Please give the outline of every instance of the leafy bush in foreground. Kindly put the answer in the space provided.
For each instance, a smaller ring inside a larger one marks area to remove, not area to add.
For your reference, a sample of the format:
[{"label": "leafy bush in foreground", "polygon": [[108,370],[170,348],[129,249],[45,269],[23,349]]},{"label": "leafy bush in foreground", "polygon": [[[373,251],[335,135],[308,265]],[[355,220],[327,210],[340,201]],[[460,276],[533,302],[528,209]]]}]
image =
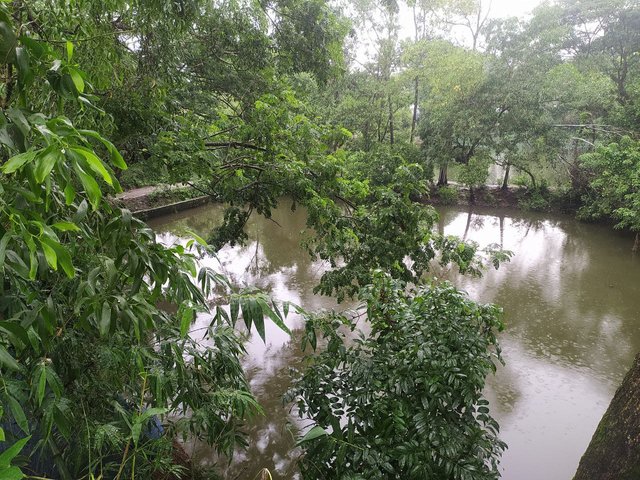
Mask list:
[{"label": "leafy bush in foreground", "polygon": [[506,445],[498,439],[498,425],[489,414],[488,403],[482,395],[486,377],[501,360],[495,333],[502,328],[499,309],[492,305],[478,305],[449,284],[433,285],[410,288],[380,272],[372,285],[364,290],[360,298],[366,302],[366,317],[371,325],[371,331],[350,342],[337,329],[341,324],[356,328],[353,320],[334,316],[316,319],[308,324],[304,342],[316,343],[316,329],[328,338],[328,348],[315,356],[289,396],[297,401],[301,416],[310,417],[314,425],[300,442],[304,450],[301,464],[304,478],[394,479],[498,479],[498,460]]}]

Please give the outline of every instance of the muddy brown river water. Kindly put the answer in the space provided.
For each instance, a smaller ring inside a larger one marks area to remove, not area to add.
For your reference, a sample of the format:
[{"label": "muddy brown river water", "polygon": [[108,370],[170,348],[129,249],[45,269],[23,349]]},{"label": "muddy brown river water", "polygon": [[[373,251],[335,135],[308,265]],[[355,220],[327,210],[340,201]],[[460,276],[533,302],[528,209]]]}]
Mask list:
[{"label": "muddy brown river water", "polygon": [[[496,271],[490,270],[480,279],[458,277],[454,272],[440,271],[437,275],[449,278],[476,301],[496,303],[504,308],[506,329],[499,337],[506,365],[487,380],[486,395],[491,403],[491,410],[501,427],[501,437],[509,446],[500,463],[505,480],[571,480],[580,458],[616,388],[640,348],[640,259],[631,253],[632,239],[605,226],[581,224],[569,217],[544,215],[508,210],[465,210],[441,208],[438,228],[446,233],[465,237],[482,245],[497,243],[514,252],[513,260]],[[256,334],[249,339],[244,364],[253,391],[266,413],[249,424],[250,446],[246,451],[238,451],[230,465],[224,469],[224,478],[253,479],[261,468],[268,468],[276,479],[296,479],[294,437],[304,424],[281,401],[290,381],[290,367],[301,367],[301,354],[296,334],[302,327],[302,321],[294,316],[287,321],[294,332],[293,338],[270,324],[265,345]],[[337,307],[333,299],[312,294],[326,265],[312,261],[299,244],[301,231],[305,229],[305,212],[301,208],[293,212],[285,205],[273,215],[275,222],[254,216],[249,227],[250,240],[245,247],[224,248],[216,258],[203,259],[206,264],[228,275],[237,284],[258,285],[279,300],[289,300],[310,310]],[[163,243],[177,242],[188,227],[205,236],[222,218],[221,206],[211,205],[150,221]],[[194,454],[204,463],[217,461],[210,451],[202,446],[194,446]]]}]

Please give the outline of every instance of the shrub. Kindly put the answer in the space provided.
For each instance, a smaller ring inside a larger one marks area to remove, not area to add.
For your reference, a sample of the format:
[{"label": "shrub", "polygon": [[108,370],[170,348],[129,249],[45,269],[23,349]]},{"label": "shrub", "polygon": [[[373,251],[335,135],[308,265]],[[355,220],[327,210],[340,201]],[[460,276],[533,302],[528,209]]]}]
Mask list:
[{"label": "shrub", "polygon": [[442,205],[454,205],[458,202],[459,198],[459,194],[458,190],[454,187],[447,186],[443,186],[438,189],[437,195],[439,200]]},{"label": "shrub", "polygon": [[304,452],[301,467],[304,478],[426,479],[498,479],[497,460],[506,446],[497,437],[498,425],[489,414],[488,403],[482,395],[486,375],[494,371],[500,356],[496,343],[496,332],[502,328],[499,309],[491,305],[478,305],[448,284],[424,286],[408,289],[405,285],[380,272],[361,295],[371,327],[371,334],[363,334],[354,342],[346,343],[337,327],[341,325],[356,326],[351,320],[333,315],[308,322],[303,345],[316,343],[316,329],[322,331],[329,340],[325,351],[317,355],[289,395],[296,400],[302,417],[310,417],[315,424],[300,441]]}]

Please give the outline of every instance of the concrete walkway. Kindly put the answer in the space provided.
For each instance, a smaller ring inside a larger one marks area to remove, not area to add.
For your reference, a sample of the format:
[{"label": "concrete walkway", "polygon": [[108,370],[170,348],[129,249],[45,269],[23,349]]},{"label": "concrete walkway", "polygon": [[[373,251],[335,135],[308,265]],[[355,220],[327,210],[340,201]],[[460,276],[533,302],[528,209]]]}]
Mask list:
[{"label": "concrete walkway", "polygon": [[116,198],[124,200],[130,200],[145,197],[155,192],[169,190],[186,188],[189,186],[186,184],[181,183],[173,185],[160,185],[140,187],[125,191],[116,195]]}]

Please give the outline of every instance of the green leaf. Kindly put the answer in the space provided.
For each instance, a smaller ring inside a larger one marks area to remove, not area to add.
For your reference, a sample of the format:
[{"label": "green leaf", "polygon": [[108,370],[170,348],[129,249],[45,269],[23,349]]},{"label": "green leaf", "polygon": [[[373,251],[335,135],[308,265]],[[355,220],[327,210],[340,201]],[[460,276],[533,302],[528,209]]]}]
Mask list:
[{"label": "green leaf", "polygon": [[22,110],[15,108],[10,108],[6,113],[7,117],[10,118],[15,125],[26,138],[31,130],[31,127]]},{"label": "green leaf", "polygon": [[33,80],[33,73],[29,65],[29,54],[27,48],[23,47],[16,47],[16,65],[18,69],[18,78],[20,83],[20,87],[23,88]]},{"label": "green leaf", "polygon": [[239,309],[240,303],[238,298],[236,295],[232,295],[231,299],[230,300],[230,306],[231,322],[234,327],[236,323],[238,318],[239,313]]},{"label": "green leaf", "polygon": [[134,423],[131,429],[131,435],[135,446],[137,446],[139,438],[141,433],[142,427],[142,423],[138,422]]},{"label": "green leaf", "polygon": [[27,346],[29,344],[29,340],[28,335],[25,329],[19,322],[11,320],[6,321],[0,321],[0,329],[6,331],[10,336],[12,335],[16,338],[12,339],[9,337],[12,344],[16,345],[17,341],[18,340]]},{"label": "green leaf", "polygon": [[29,427],[27,419],[23,409],[19,402],[13,397],[8,395],[7,398],[12,415],[14,419],[20,428],[25,434],[29,434]]},{"label": "green leaf", "polygon": [[71,438],[72,434],[71,428],[71,424],[69,420],[60,409],[56,406],[53,410],[53,415],[55,424],[58,429],[62,434],[64,438],[68,440]]},{"label": "green leaf", "polygon": [[272,321],[275,324],[284,331],[290,335],[291,335],[291,331],[286,325],[281,317],[277,314],[275,310],[268,305],[264,300],[259,298],[257,301],[261,308],[263,314],[269,317]]},{"label": "green leaf", "polygon": [[4,467],[0,466],[0,480],[20,480],[26,477],[19,468],[14,466],[10,467]]},{"label": "green leaf", "polygon": [[207,242],[200,236],[192,230],[188,229],[186,233],[194,239],[195,239],[197,243],[204,247],[208,246]]},{"label": "green leaf", "polygon": [[70,63],[72,59],[74,47],[72,42],[68,41],[66,41],[66,45],[67,61],[68,62]]},{"label": "green leaf", "polygon": [[79,93],[83,93],[84,92],[85,84],[83,79],[81,75],[77,69],[69,67],[68,69],[69,73],[70,76],[76,88]]},{"label": "green leaf", "polygon": [[40,368],[40,373],[37,388],[37,398],[38,406],[41,406],[44,399],[46,388],[46,367],[42,366]]},{"label": "green leaf", "polygon": [[117,149],[112,143],[97,132],[92,130],[79,130],[79,133],[96,139],[100,141],[107,149],[110,153],[112,162],[120,169],[125,170],[128,168],[122,156]]},{"label": "green leaf", "polygon": [[186,337],[188,333],[194,317],[194,309],[187,307],[182,310],[181,314],[180,333],[182,338]]},{"label": "green leaf", "polygon": [[49,242],[49,246],[53,248],[56,254],[57,258],[58,265],[61,266],[67,277],[72,278],[75,276],[75,270],[72,263],[71,257],[68,252],[66,248],[61,245],[54,242]]},{"label": "green leaf", "polygon": [[122,156],[116,147],[111,144],[111,147],[109,149],[111,155],[111,159],[113,163],[113,164],[122,170],[126,170],[129,168],[128,167]]},{"label": "green leaf", "polygon": [[69,183],[64,187],[65,202],[67,206],[71,205],[75,199],[76,193],[75,189],[71,183]]},{"label": "green leaf", "polygon": [[106,301],[104,301],[102,307],[101,315],[99,322],[99,331],[102,336],[106,336],[109,333],[111,325],[111,308],[110,304]]},{"label": "green leaf", "polygon": [[47,176],[48,176],[58,160],[62,158],[62,153],[57,149],[53,148],[49,148],[39,155],[36,161],[35,174],[36,181],[41,184]]},{"label": "green leaf", "polygon": [[75,147],[71,149],[71,150],[83,156],[86,160],[93,171],[101,175],[105,182],[109,184],[109,185],[113,185],[113,180],[111,174],[108,172],[103,163],[91,150],[81,147]]},{"label": "green leaf", "polygon": [[21,369],[19,365],[12,355],[6,350],[4,346],[0,345],[0,365],[2,365],[9,369],[9,370],[18,371]]},{"label": "green leaf", "polygon": [[143,422],[144,422],[151,417],[159,415],[164,415],[168,410],[167,408],[163,408],[153,407],[155,408],[151,408],[144,410],[144,411],[140,416],[138,420],[138,421]]},{"label": "green leaf", "polygon": [[13,173],[24,165],[33,161],[37,154],[36,151],[31,150],[26,152],[16,155],[10,158],[2,167],[3,173],[8,174]]},{"label": "green leaf", "polygon": [[29,436],[19,440],[1,454],[0,455],[0,468],[5,468],[10,466],[12,460],[20,453],[31,437]]},{"label": "green leaf", "polygon": [[249,304],[249,308],[250,314],[255,325],[257,331],[263,341],[266,341],[265,329],[264,316],[263,312],[259,304],[260,299],[251,299]]},{"label": "green leaf", "polygon": [[321,437],[328,436],[328,432],[319,426],[314,426],[296,443],[297,447],[303,443],[311,441]]},{"label": "green leaf", "polygon": [[41,241],[41,244],[46,261],[53,270],[57,270],[57,256],[55,250],[50,246],[46,243]]},{"label": "green leaf", "polygon": [[81,95],[77,97],[79,101],[91,109],[100,113],[101,114],[105,114],[106,112],[102,109],[96,106],[84,95]]},{"label": "green leaf", "polygon": [[12,232],[6,232],[0,240],[0,268],[4,267],[4,262],[6,253],[6,249],[7,247],[9,242],[13,236]]},{"label": "green leaf", "polygon": [[37,273],[38,266],[39,264],[37,254],[35,248],[35,243],[33,249],[34,250],[30,250],[30,264],[29,279],[31,280],[35,280]]},{"label": "green leaf", "polygon": [[0,62],[6,64],[15,62],[15,49],[17,42],[16,36],[10,25],[5,21],[0,21]]},{"label": "green leaf", "polygon": [[81,231],[79,227],[74,223],[69,221],[61,221],[53,224],[51,226],[56,229],[60,231],[66,232],[71,231],[77,232]]},{"label": "green leaf", "polygon": [[48,50],[48,46],[44,43],[38,41],[26,36],[20,36],[20,43],[24,45],[28,50],[31,56],[32,57],[38,60],[42,58],[46,54]]},{"label": "green leaf", "polygon": [[79,177],[87,195],[90,203],[95,211],[98,208],[102,193],[97,183],[94,178],[86,173],[78,164],[74,162],[74,168]]}]

